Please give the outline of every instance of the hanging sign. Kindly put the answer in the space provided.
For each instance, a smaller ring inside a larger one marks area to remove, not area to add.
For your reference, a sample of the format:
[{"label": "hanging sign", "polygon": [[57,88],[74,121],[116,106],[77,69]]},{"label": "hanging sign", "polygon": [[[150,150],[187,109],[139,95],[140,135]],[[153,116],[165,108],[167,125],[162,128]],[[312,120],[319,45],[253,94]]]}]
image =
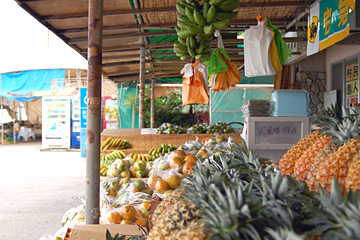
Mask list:
[{"label": "hanging sign", "polygon": [[358,63],[354,63],[356,64],[352,64],[346,65],[345,74],[346,74],[345,78],[346,82],[345,90],[346,98],[346,106],[347,108],[352,107],[359,107],[359,88]]},{"label": "hanging sign", "polygon": [[309,20],[308,21],[307,40],[307,54],[308,56],[313,54],[319,52],[319,2],[317,2],[310,10]]},{"label": "hanging sign", "polygon": [[315,4],[311,7],[310,12],[308,27],[307,38],[308,39],[307,43],[308,50],[306,55],[310,55],[322,50],[344,39],[348,35],[350,31],[349,14],[350,9],[355,10],[355,0],[323,0],[320,2]]}]

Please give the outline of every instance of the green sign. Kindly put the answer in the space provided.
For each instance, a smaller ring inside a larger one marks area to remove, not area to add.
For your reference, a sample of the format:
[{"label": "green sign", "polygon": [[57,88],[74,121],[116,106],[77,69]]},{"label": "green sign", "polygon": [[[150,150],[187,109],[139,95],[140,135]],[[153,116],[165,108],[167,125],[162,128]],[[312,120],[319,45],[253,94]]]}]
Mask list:
[{"label": "green sign", "polygon": [[355,6],[355,0],[324,0],[320,2],[319,15],[320,28],[319,31],[319,49],[320,51],[330,46],[343,39],[348,35],[350,31],[349,16],[349,9],[354,10]]}]

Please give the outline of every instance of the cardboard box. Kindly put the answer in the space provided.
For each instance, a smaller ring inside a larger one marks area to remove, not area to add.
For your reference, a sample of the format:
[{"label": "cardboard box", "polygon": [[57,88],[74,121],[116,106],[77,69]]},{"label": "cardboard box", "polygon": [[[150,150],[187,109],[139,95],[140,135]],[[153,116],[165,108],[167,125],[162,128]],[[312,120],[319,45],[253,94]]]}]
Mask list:
[{"label": "cardboard box", "polygon": [[70,235],[70,239],[68,240],[90,240],[95,239],[102,240],[106,240],[106,232],[108,229],[113,237],[117,234],[122,235],[120,236],[125,235],[129,237],[135,235],[142,235],[142,231],[135,225],[131,225],[109,224],[99,225],[97,224],[90,224],[86,225],[75,225],[72,229]]}]

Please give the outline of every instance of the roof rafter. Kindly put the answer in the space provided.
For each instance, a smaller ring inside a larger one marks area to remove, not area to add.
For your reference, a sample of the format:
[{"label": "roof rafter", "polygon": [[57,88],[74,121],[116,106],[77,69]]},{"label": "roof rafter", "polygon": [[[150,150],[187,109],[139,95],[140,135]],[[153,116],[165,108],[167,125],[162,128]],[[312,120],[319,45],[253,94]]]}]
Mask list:
[{"label": "roof rafter", "polygon": [[[137,14],[158,13],[175,12],[177,11],[175,7],[159,7],[155,8],[151,8],[131,9],[132,10],[127,9],[114,11],[104,11],[103,14],[104,17],[109,16],[130,15]],[[267,7],[303,7],[308,6],[307,1],[273,1],[269,2],[265,2]],[[75,14],[52,15],[44,16],[43,19],[44,21],[57,20],[65,19],[88,18],[87,13],[77,13]],[[263,2],[249,2],[247,3],[241,3],[240,6],[242,8],[248,8],[263,7]],[[26,0],[23,0],[22,3],[27,2]]]}]

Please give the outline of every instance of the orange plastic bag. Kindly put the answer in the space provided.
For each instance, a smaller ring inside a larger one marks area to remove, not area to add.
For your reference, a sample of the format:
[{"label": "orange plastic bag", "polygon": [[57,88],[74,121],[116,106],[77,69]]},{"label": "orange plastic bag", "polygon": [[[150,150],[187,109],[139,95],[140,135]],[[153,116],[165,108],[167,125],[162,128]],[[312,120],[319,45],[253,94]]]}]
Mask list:
[{"label": "orange plastic bag", "polygon": [[235,86],[235,84],[239,83],[242,78],[235,64],[230,61],[219,52],[218,53],[224,61],[228,66],[228,70],[221,72],[218,73],[216,78],[215,80],[215,84],[212,85],[212,90],[216,92],[221,90],[225,90]]},{"label": "orange plastic bag", "polygon": [[[209,97],[204,84],[204,80],[203,76],[200,71],[195,71],[195,73],[189,78],[187,78],[183,77],[183,90],[182,97],[183,105],[194,104],[196,103],[201,104],[208,104],[209,102]],[[198,65],[198,62],[197,59],[194,64],[192,64],[193,71]]]}]

